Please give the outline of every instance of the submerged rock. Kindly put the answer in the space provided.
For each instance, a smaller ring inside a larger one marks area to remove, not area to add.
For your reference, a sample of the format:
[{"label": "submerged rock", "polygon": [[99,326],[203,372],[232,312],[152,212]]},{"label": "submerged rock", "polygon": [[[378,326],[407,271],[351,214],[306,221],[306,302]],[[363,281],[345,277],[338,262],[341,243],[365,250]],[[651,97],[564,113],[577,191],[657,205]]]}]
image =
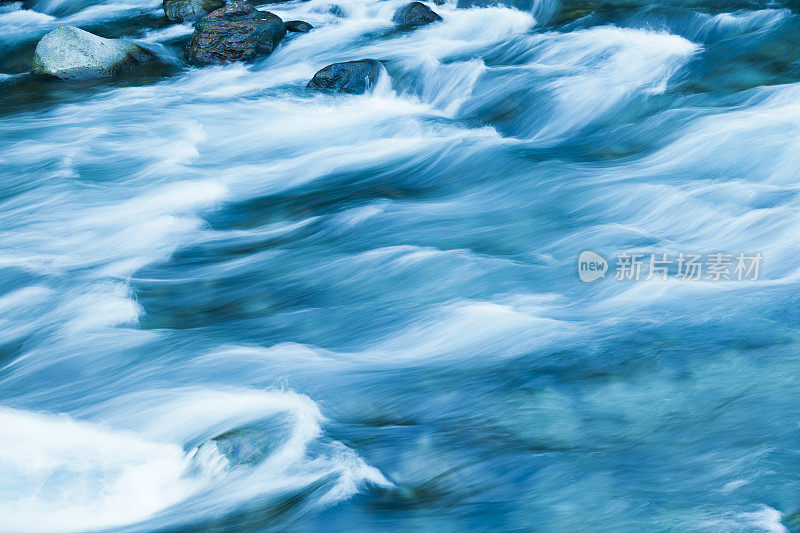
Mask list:
[{"label": "submerged rock", "polygon": [[65,79],[82,79],[111,76],[156,58],[152,53],[137,45],[121,39],[106,39],[72,26],[62,26],[46,34],[37,44],[33,59],[32,74],[50,76]]},{"label": "submerged rock", "polygon": [[207,15],[200,19],[186,48],[186,58],[194,64],[216,64],[234,61],[243,61],[270,54],[285,35],[286,29],[282,19],[273,13],[256,10],[254,6],[247,2],[234,2]]},{"label": "submerged rock", "polygon": [[422,26],[443,20],[440,16],[423,3],[419,2],[413,2],[398,9],[393,15],[392,20],[400,29],[408,29]]},{"label": "submerged rock", "polygon": [[286,30],[293,32],[305,33],[309,32],[314,27],[309,23],[304,21],[296,20],[285,22]]},{"label": "submerged rock", "polygon": [[193,459],[197,464],[191,465],[197,468],[206,469],[214,465],[219,458],[225,459],[225,466],[234,467],[259,464],[290,438],[294,427],[290,418],[281,413],[237,427],[213,437],[198,445]]},{"label": "submerged rock", "polygon": [[330,89],[352,94],[362,94],[375,84],[381,72],[381,63],[373,58],[339,63],[326,66],[317,72],[307,85],[309,88]]},{"label": "submerged rock", "polygon": [[163,9],[167,19],[175,22],[194,21],[211,12],[224,6],[225,0],[163,0]]},{"label": "submerged rock", "polygon": [[253,431],[246,429],[237,429],[214,437],[210,440],[216,447],[219,453],[228,459],[230,463],[235,465],[242,464],[255,464],[263,460],[267,453],[263,448],[263,444]]}]

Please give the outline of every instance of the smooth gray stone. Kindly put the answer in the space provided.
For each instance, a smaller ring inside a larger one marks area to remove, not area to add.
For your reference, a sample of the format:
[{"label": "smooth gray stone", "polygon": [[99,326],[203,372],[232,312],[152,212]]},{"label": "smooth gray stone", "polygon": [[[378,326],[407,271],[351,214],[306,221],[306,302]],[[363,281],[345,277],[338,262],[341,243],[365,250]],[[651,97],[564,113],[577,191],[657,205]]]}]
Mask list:
[{"label": "smooth gray stone", "polygon": [[106,39],[72,26],[62,26],[45,35],[36,46],[33,59],[32,74],[67,79],[82,79],[111,76],[155,58],[152,53],[137,45],[121,39]]}]

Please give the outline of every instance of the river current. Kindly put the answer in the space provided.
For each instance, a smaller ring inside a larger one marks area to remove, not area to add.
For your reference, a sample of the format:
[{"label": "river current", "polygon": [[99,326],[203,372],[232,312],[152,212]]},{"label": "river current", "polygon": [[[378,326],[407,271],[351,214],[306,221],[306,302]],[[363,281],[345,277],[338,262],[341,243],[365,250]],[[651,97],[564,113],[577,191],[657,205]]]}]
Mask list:
[{"label": "river current", "polygon": [[[356,531],[786,531],[800,505],[800,339],[798,230],[800,222],[800,18],[796,2],[641,0],[431,4],[444,21],[409,32],[394,31],[391,17],[403,0],[309,0],[259,6],[287,20],[306,19],[314,31],[288,35],[272,55],[252,63],[198,68],[186,66],[181,52],[193,26],[166,22],[158,0],[25,0],[0,7],[0,532]],[[160,66],[109,80],[70,82],[33,79],[28,73],[34,46],[43,35],[63,23],[136,42],[160,55]],[[578,256],[586,249],[613,261],[619,253],[760,253],[764,259],[758,280],[617,280],[613,273],[587,284],[578,277]],[[386,68],[375,88],[363,96],[314,92],[304,86],[317,70],[331,62],[378,58]]]}]

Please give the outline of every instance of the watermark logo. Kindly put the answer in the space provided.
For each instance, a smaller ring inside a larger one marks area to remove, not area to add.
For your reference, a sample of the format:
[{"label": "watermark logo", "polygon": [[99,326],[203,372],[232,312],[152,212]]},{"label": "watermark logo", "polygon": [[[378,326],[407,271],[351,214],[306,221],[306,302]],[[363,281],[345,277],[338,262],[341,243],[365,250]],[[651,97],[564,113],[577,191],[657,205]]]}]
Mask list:
[{"label": "watermark logo", "polygon": [[608,262],[600,255],[592,251],[587,250],[581,253],[578,260],[578,273],[581,280],[586,283],[590,283],[604,277],[608,267]]},{"label": "watermark logo", "polygon": [[[682,281],[756,281],[760,279],[763,257],[761,253],[741,253],[735,254],[719,252],[706,254],[692,253],[681,253],[671,256],[665,253],[622,252],[616,256],[613,278],[618,281],[663,280],[672,279]],[[604,277],[610,265],[602,256],[592,251],[583,251],[578,258],[578,273],[582,282],[590,283]]]}]

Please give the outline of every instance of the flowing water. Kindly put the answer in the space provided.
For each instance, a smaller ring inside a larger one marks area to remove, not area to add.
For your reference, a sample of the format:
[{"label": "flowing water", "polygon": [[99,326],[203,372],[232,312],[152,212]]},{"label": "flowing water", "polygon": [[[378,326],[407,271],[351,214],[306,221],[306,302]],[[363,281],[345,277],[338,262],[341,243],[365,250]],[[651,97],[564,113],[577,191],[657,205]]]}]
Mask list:
[{"label": "flowing water", "polygon": [[[167,24],[157,0],[23,0],[0,8],[0,531],[627,531],[784,531],[800,504],[800,310],[800,188],[800,4],[777,1],[521,1],[508,6],[464,2],[433,6],[444,21],[406,34],[392,30],[391,16],[402,0],[308,0],[261,7],[316,26],[310,34],[290,34],[272,55],[254,63],[191,69],[181,59],[192,26]],[[129,38],[159,54],[162,66],[111,80],[64,83],[27,76],[37,39],[60,24],[73,24],[104,36]],[[760,252],[764,258],[761,280],[745,282],[615,281],[581,284],[575,265],[583,249],[611,257],[621,252]],[[314,93],[304,86],[316,70],[329,63],[370,57],[383,60],[386,72],[371,93],[357,96]]]}]

